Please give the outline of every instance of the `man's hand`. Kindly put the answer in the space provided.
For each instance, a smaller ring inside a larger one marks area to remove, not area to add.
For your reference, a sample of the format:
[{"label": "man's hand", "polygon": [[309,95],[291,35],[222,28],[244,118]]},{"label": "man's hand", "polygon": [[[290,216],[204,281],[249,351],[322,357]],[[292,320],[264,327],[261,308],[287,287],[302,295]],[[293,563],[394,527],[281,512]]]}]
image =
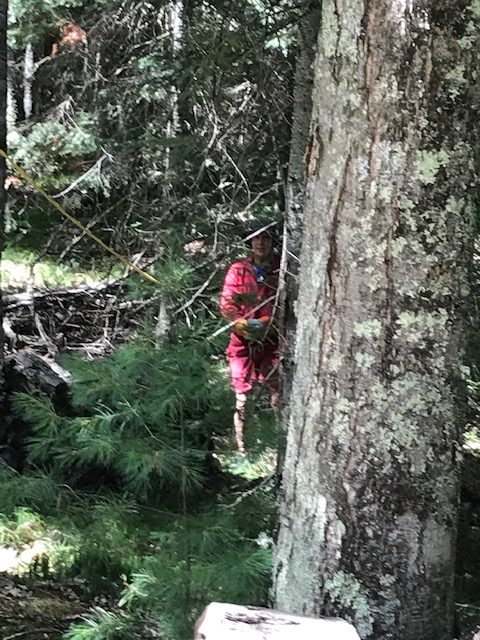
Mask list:
[{"label": "man's hand", "polygon": [[234,333],[243,338],[247,338],[248,336],[248,322],[246,319],[242,318],[242,319],[237,320],[233,327]]},{"label": "man's hand", "polygon": [[247,320],[243,318],[237,321],[234,326],[234,332],[241,337],[248,340],[254,340],[262,337],[269,325],[271,320],[269,316],[265,316],[258,319],[253,319]]}]

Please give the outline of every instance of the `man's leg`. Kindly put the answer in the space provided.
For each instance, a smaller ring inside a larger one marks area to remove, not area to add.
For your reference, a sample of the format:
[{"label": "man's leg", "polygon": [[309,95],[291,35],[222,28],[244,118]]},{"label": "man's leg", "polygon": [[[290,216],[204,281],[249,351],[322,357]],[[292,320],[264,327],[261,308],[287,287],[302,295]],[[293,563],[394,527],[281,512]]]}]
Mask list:
[{"label": "man's leg", "polygon": [[269,389],[270,393],[270,404],[274,412],[277,419],[279,418],[280,406],[280,396],[279,392],[277,388],[272,388],[271,385]]},{"label": "man's leg", "polygon": [[270,404],[274,412],[277,419],[279,418],[280,403],[279,384],[279,358],[277,349],[265,349],[259,368],[260,375],[259,378],[268,388],[270,395]]},{"label": "man's leg", "polygon": [[249,352],[244,353],[229,354],[229,366],[232,385],[235,395],[234,432],[235,440],[239,453],[243,454],[245,452],[244,439],[244,433],[246,413],[247,395],[252,390],[252,384],[251,380],[253,364]]},{"label": "man's leg", "polygon": [[237,448],[240,454],[245,454],[244,439],[244,432],[246,412],[247,393],[236,393],[236,401],[234,417],[234,432]]}]

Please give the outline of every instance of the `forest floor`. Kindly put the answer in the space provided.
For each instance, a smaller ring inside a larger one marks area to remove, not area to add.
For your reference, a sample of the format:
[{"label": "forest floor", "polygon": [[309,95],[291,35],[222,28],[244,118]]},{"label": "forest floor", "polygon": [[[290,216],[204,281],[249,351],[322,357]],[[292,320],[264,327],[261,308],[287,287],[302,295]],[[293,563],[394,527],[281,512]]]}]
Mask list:
[{"label": "forest floor", "polygon": [[[87,586],[82,581],[59,583],[52,580],[44,580],[26,575],[20,577],[0,572],[0,640],[62,640],[63,634],[72,623],[80,622],[95,608],[110,610],[116,609],[116,598],[109,596],[100,596],[92,597],[88,595]],[[474,625],[480,618],[480,505],[464,504],[459,535],[459,543],[456,605],[458,632],[462,633]],[[274,451],[269,451],[260,456],[254,456],[251,462],[247,459],[243,464],[233,455],[224,457],[223,463],[231,472],[250,480],[255,475],[258,482],[261,478],[260,472],[273,472]],[[153,629],[146,628],[144,638],[158,638]],[[2,549],[0,546],[0,562]]]},{"label": "forest floor", "polygon": [[[108,595],[89,595],[89,585],[82,579],[65,580],[61,579],[42,579],[42,560],[48,533],[41,527],[29,526],[28,521],[21,526],[29,528],[29,535],[20,538],[15,542],[5,542],[6,537],[0,522],[0,640],[61,640],[71,625],[90,620],[94,611],[119,611],[118,603],[121,589],[114,590]],[[260,485],[270,480],[275,471],[276,453],[273,448],[262,449],[259,441],[252,444],[252,453],[243,459],[224,447],[217,457],[220,474],[228,485],[234,488],[240,496],[251,494]],[[152,640],[160,637],[154,621],[144,618],[141,638]]]},{"label": "forest floor", "polygon": [[18,578],[2,574],[0,578],[0,640],[60,640],[72,622],[79,621],[82,614],[86,614],[92,606],[102,604],[102,599],[96,603],[89,601],[81,594],[81,589],[68,586],[60,586],[48,581]]},{"label": "forest floor", "polygon": [[[21,578],[2,573],[0,577],[0,640],[62,640],[63,634],[72,623],[79,622],[96,606],[110,610],[115,607],[112,600],[102,596],[89,598],[83,585],[79,584],[63,584],[32,578]],[[462,573],[459,577],[456,607],[459,631],[463,632],[477,622],[480,617],[480,580],[476,578],[480,560],[480,509],[471,516],[470,529],[459,532],[464,540],[460,562],[463,566]],[[154,638],[159,636],[149,634],[144,637]]]},{"label": "forest floor", "polygon": [[[33,578],[22,578],[0,574],[0,640],[62,640],[64,634],[72,624],[82,622],[89,619],[93,611],[118,611],[117,600],[111,596],[89,596],[85,584],[59,584],[52,581],[44,581]],[[153,623],[145,616],[141,632],[143,640],[155,640],[161,638]],[[91,638],[97,637],[92,633]]]}]

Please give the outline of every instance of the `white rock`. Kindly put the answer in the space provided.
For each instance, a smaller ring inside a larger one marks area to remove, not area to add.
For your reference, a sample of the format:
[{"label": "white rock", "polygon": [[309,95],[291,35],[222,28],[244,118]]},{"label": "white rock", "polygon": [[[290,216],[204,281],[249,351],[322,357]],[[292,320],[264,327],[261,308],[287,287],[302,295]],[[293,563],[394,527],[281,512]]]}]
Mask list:
[{"label": "white rock", "polygon": [[353,626],[343,620],[331,618],[322,618],[318,619],[292,615],[274,610],[221,603],[213,603],[206,607],[196,624],[194,640],[345,640],[361,640]]}]

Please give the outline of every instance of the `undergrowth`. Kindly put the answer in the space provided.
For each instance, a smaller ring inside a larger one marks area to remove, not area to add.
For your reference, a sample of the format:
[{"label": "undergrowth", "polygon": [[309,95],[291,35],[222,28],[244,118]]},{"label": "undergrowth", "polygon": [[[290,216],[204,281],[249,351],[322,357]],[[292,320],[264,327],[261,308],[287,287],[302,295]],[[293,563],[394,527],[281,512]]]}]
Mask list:
[{"label": "undergrowth", "polygon": [[[73,375],[70,410],[56,408],[48,399],[18,394],[14,410],[31,424],[31,434],[27,442],[27,469],[21,475],[5,466],[0,471],[0,501],[4,507],[0,527],[0,544],[20,550],[42,541],[39,557],[27,567],[16,566],[16,572],[32,571],[55,580],[80,580],[92,594],[105,593],[118,600],[118,605],[110,610],[95,608],[87,619],[72,626],[65,636],[66,640],[116,640],[139,637],[140,620],[153,620],[163,639],[180,640],[190,637],[194,620],[208,602],[215,600],[263,605],[267,604],[271,567],[271,541],[275,518],[272,479],[255,486],[260,475],[271,475],[275,433],[270,413],[259,413],[250,430],[253,458],[239,465],[228,449],[232,404],[218,347],[194,334],[179,335],[157,352],[146,339],[134,341],[106,359],[92,363],[72,359],[67,365]],[[236,475],[220,471],[219,460]]]}]

